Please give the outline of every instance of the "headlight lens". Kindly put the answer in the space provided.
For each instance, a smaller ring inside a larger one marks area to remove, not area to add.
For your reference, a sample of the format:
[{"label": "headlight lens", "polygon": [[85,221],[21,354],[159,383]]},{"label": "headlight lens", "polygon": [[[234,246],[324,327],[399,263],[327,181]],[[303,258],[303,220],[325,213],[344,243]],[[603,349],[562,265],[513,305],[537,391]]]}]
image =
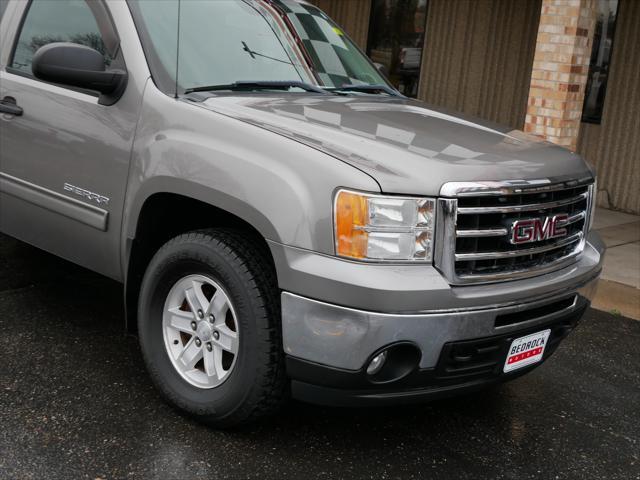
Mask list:
[{"label": "headlight lens", "polygon": [[336,252],[339,256],[372,261],[412,261],[431,262],[433,245],[435,216],[435,199],[426,198],[391,197],[366,194],[344,190],[340,190],[336,195],[334,212]]}]

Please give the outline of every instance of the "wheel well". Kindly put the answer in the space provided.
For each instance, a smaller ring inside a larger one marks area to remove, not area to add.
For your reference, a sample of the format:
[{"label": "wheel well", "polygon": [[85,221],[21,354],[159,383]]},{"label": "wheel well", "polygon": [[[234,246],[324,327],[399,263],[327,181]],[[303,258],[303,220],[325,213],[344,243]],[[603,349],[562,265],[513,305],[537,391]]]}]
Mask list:
[{"label": "wheel well", "polygon": [[159,193],[153,195],[146,200],[139,215],[134,238],[129,244],[129,251],[125,295],[126,321],[128,333],[137,332],[137,308],[139,292],[144,274],[149,263],[157,251],[169,240],[183,233],[195,230],[218,227],[233,228],[244,232],[255,239],[256,245],[267,257],[273,265],[273,258],[267,243],[263,236],[251,225],[235,215],[204,202],[177,194],[167,193]]}]

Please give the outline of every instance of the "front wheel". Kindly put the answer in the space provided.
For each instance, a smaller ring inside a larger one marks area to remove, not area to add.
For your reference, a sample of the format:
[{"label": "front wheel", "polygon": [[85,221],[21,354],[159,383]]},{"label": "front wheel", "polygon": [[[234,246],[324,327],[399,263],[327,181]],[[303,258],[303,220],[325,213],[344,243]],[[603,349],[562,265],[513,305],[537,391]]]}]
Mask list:
[{"label": "front wheel", "polygon": [[255,238],[240,231],[222,229],[193,232],[176,237],[162,247],[149,264],[142,283],[138,313],[139,338],[145,362],[154,383],[168,402],[207,423],[223,427],[247,422],[272,412],[282,403],[286,385],[282,355],[279,298],[274,269],[267,250]]}]

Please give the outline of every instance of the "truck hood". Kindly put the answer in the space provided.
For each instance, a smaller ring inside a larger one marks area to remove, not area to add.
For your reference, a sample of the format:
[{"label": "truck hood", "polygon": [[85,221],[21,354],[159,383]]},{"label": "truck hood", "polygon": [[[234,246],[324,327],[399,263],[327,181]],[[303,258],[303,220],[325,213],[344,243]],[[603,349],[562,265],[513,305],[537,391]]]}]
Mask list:
[{"label": "truck hood", "polygon": [[289,94],[277,95],[256,94],[239,96],[212,96],[204,99],[199,105],[211,110],[263,128],[318,149],[365,172],[378,182],[383,192],[426,195],[437,195],[444,183],[455,181],[485,181],[559,179],[581,179],[593,176],[590,169],[580,156],[521,132],[458,114],[413,100],[370,96],[326,96]]}]

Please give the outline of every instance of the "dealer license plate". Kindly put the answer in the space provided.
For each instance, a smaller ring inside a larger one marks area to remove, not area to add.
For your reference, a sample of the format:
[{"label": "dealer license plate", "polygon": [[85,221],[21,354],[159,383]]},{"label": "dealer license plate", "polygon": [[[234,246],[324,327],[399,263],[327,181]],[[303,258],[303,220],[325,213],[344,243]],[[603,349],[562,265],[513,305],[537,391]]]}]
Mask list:
[{"label": "dealer license plate", "polygon": [[505,363],[503,371],[508,372],[537,363],[543,359],[544,352],[551,330],[546,330],[515,339],[511,344]]}]

